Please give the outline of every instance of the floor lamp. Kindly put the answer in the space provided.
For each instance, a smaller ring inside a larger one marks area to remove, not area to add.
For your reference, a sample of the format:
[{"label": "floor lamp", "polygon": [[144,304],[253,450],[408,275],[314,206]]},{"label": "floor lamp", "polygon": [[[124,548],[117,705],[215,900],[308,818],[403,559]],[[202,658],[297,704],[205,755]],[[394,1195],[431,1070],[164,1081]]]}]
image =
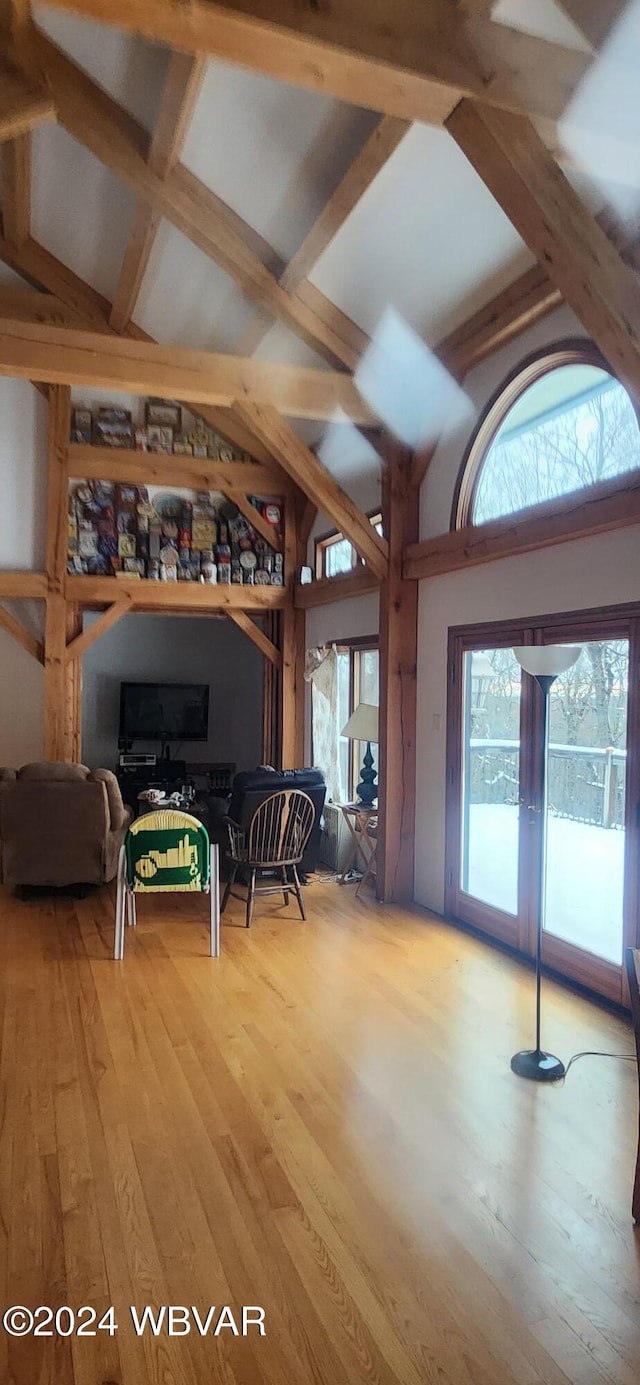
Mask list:
[{"label": "floor lamp", "polygon": [[539,1082],[555,1081],[564,1076],[565,1068],[561,1060],[541,1049],[541,953],[545,895],[547,815],[547,752],[550,690],[558,675],[569,669],[577,660],[581,651],[580,646],[523,646],[514,648],[513,652],[522,669],[535,679],[542,692],[542,709],[539,744],[541,756],[541,826],[537,839],[536,859],[537,891],[536,948],[536,1045],[534,1050],[517,1052],[511,1059],[511,1068],[517,1075]]}]

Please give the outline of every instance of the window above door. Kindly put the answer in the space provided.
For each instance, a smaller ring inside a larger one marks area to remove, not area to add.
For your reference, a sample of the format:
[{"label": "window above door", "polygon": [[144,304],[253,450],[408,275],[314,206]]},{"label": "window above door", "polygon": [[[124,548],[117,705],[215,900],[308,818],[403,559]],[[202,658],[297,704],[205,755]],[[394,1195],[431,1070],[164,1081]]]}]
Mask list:
[{"label": "window above door", "polygon": [[458,484],[452,528],[478,525],[550,502],[569,493],[587,491],[626,472],[640,470],[640,433],[637,414],[626,390],[612,374],[594,346],[585,340],[564,343],[526,361],[503,385],[488,408],[465,457]]}]

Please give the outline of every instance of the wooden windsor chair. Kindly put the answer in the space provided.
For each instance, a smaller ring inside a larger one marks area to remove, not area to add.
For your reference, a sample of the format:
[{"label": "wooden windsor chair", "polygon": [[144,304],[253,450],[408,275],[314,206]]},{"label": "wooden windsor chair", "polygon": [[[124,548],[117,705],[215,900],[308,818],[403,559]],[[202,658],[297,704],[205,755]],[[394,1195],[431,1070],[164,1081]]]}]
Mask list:
[{"label": "wooden windsor chair", "polygon": [[[269,895],[282,893],[287,906],[290,894],[295,892],[302,919],[306,917],[297,868],[302,858],[314,824],[315,811],[313,802],[307,794],[298,790],[287,789],[274,792],[256,808],[246,830],[232,820],[227,818],[230,844],[230,871],[221,906],[223,913],[230,896],[241,898],[233,889],[239,870],[246,876],[246,928],[251,925],[255,895]],[[279,883],[256,884],[257,876],[265,872],[280,876]]]}]

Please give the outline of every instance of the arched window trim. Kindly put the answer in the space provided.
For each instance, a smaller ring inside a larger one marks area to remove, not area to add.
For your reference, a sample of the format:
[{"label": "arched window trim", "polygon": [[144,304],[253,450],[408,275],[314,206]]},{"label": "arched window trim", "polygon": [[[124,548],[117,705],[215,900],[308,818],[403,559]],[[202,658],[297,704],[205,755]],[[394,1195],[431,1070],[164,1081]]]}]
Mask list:
[{"label": "arched window trim", "polygon": [[[501,384],[492,396],[466,449],[457,479],[453,501],[450,529],[456,530],[468,527],[481,528],[482,523],[474,524],[472,517],[476,493],[482,469],[494,441],[508,414],[521,397],[536,381],[560,367],[572,365],[592,365],[606,371],[613,380],[617,378],[611,368],[594,343],[584,338],[572,338],[545,347],[521,361]],[[638,409],[633,399],[629,397],[638,417]],[[550,502],[540,502],[539,509]],[[584,487],[585,495],[592,487]]]}]

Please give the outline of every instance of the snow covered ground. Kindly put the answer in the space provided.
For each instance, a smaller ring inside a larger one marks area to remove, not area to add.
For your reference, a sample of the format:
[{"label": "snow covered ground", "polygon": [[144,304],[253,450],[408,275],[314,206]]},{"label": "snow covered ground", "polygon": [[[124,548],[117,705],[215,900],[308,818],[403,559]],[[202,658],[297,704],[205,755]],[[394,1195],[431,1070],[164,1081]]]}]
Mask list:
[{"label": "snow covered ground", "polygon": [[[552,816],[549,820],[547,848],[547,895],[545,928],[556,936],[618,964],[622,961],[623,884],[625,834],[621,830],[603,828]],[[468,893],[506,912],[515,913],[517,908],[518,810],[516,806],[473,804],[470,809]]]}]

